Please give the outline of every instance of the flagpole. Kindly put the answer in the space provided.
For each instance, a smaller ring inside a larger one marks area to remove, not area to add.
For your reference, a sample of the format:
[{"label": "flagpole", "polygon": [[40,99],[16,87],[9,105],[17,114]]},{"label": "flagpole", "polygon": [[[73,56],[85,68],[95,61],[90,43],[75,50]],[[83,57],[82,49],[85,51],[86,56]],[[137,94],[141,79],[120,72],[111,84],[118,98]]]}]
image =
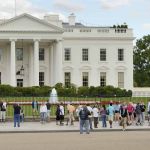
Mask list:
[{"label": "flagpole", "polygon": [[16,0],[15,1],[15,18],[16,16]]}]

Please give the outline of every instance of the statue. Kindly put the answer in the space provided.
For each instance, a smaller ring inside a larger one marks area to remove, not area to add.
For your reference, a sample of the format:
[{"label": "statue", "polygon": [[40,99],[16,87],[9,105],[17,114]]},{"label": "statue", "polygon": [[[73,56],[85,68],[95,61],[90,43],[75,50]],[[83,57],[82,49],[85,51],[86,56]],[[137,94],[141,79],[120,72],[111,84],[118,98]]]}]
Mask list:
[{"label": "statue", "polygon": [[49,102],[52,103],[57,103],[58,102],[58,98],[56,89],[54,88],[53,88],[50,94]]}]

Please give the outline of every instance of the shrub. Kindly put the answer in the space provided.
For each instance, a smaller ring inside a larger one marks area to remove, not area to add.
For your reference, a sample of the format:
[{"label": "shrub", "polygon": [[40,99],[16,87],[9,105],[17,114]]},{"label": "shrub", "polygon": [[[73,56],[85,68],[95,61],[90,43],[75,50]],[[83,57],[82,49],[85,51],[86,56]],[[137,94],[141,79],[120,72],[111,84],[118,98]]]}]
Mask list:
[{"label": "shrub", "polygon": [[[55,86],[57,93],[59,97],[97,97],[131,97],[132,95],[132,91],[130,90],[126,91],[128,90],[112,87],[114,86],[110,86],[100,87],[101,86],[96,87],[92,86],[88,87],[78,87],[78,88],[74,85],[72,84],[68,87],[67,88],[61,83],[57,83]],[[39,86],[29,87],[12,87],[8,85],[0,85],[0,95],[1,97],[8,96],[13,96],[20,97],[18,96],[29,97],[49,97],[52,89],[52,87],[47,86],[37,87]]]}]

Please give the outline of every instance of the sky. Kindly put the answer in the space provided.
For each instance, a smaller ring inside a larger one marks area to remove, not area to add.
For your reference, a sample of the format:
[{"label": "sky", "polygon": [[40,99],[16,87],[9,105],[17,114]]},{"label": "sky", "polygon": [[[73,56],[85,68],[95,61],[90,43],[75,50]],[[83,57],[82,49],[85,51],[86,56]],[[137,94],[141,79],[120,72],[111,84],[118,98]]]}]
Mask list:
[{"label": "sky", "polygon": [[[133,29],[134,36],[137,39],[141,38],[145,35],[146,35],[150,34],[150,0],[5,0],[0,0],[0,18],[3,19],[11,18],[15,16],[15,11],[17,16],[18,15],[24,13],[28,13],[34,16],[41,18],[46,14],[59,14],[61,19],[66,22],[68,17],[71,13],[74,13],[76,17],[77,22],[81,22],[85,25],[94,26],[111,26],[120,24],[127,23],[128,27]],[[16,1],[16,5],[15,6],[15,1]]]}]

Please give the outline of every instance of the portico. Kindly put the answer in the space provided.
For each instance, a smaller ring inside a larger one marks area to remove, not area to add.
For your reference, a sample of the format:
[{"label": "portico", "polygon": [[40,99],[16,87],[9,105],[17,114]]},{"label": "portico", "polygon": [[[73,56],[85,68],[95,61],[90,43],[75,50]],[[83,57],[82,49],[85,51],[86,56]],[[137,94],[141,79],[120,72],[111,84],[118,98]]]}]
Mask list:
[{"label": "portico", "polygon": [[[3,50],[3,52],[6,57],[4,58],[2,66],[6,61],[7,67],[6,71],[2,73],[2,77],[8,77],[5,81],[8,85],[8,81],[11,86],[17,86],[17,80],[22,81],[23,79],[23,86],[39,86],[39,73],[42,72],[43,74],[42,79],[43,77],[45,81],[45,85],[52,85],[62,81],[62,54],[62,41],[62,37],[63,29],[60,28],[45,22],[26,14],[22,15],[2,24],[0,27],[0,33],[4,36],[0,36],[0,44]],[[40,61],[39,58],[39,51],[41,47],[43,49],[44,59]],[[15,73],[21,68],[22,65],[24,70],[24,75]],[[16,27],[19,22],[23,26]],[[21,59],[17,59],[17,57],[21,57]],[[37,26],[38,30],[35,28]],[[9,31],[8,29],[9,26]]]}]

